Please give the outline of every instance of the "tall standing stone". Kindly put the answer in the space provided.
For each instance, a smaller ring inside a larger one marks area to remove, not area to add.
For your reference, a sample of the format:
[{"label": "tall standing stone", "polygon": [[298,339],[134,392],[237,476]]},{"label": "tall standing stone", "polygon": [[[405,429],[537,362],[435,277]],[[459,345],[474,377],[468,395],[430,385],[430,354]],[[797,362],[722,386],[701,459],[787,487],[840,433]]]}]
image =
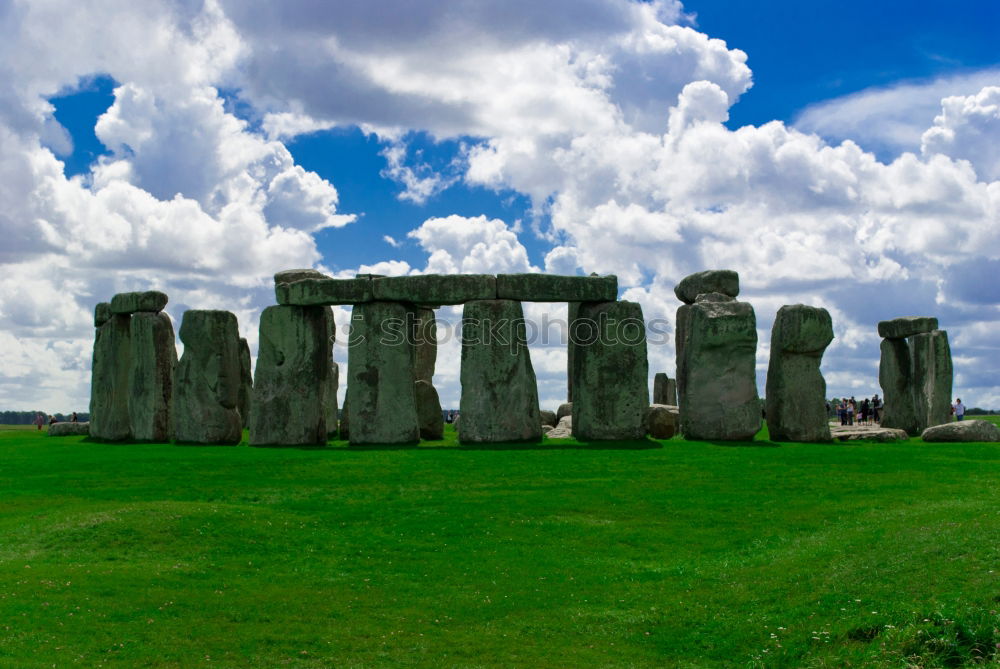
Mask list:
[{"label": "tall standing stone", "polygon": [[413,317],[408,316],[408,306],[398,302],[369,302],[356,305],[353,310],[348,356],[348,394],[344,405],[349,410],[350,440],[351,445],[378,444],[406,444],[419,442],[419,431],[414,388],[413,349],[406,330]]},{"label": "tall standing stone", "polygon": [[131,317],[126,314],[111,314],[108,306],[98,305],[95,322],[105,319],[96,332],[92,364],[92,382],[90,408],[90,436],[95,439],[109,441],[127,440],[131,435],[128,403],[131,362]]},{"label": "tall standing stone", "polygon": [[414,373],[416,380],[432,381],[436,363],[437,345],[437,333],[435,313],[433,309],[424,307],[416,307],[413,312]]},{"label": "tall standing stone", "polygon": [[657,373],[654,377],[653,404],[672,406],[677,406],[676,380],[670,378],[666,373]]},{"label": "tall standing stone", "polygon": [[881,354],[879,368],[879,380],[883,393],[883,411],[880,423],[881,427],[901,429],[912,435],[918,434],[920,430],[920,422],[917,417],[912,390],[912,364],[909,345],[905,339],[886,339],[881,342]]},{"label": "tall standing stone", "polygon": [[240,352],[240,358],[241,380],[238,403],[238,407],[241,417],[241,421],[243,429],[249,429],[249,423],[250,411],[252,400],[253,381],[252,374],[252,362],[248,342],[245,338],[240,338],[239,342]]},{"label": "tall standing stone", "polygon": [[278,306],[267,307],[260,316],[260,340],[252,400],[249,441],[251,445],[308,445],[325,443],[327,439],[327,387],[331,363],[328,344],[329,328],[328,318],[324,307]]},{"label": "tall standing stone", "polygon": [[424,440],[438,440],[443,439],[444,421],[438,394],[435,388],[429,381],[421,379],[415,382],[415,398],[418,418],[420,438]]},{"label": "tall standing stone", "polygon": [[921,432],[928,427],[943,424],[950,420],[953,368],[947,332],[943,330],[933,330],[932,332],[916,334],[910,337],[909,344],[912,356],[913,373],[912,378],[913,403],[917,421]]},{"label": "tall standing stone", "polygon": [[771,333],[770,358],[766,386],[766,414],[770,438],[775,441],[815,442],[830,441],[831,437],[826,410],[826,385],[820,369],[823,353],[834,337],[831,317],[825,309],[798,304],[782,306],[777,313]]},{"label": "tall standing stone", "polygon": [[688,439],[703,440],[751,440],[761,427],[761,407],[756,387],[755,366],[757,339],[755,315],[751,305],[720,293],[699,293],[696,302],[679,307],[676,320],[677,382],[682,434]]},{"label": "tall standing stone", "polygon": [[460,423],[459,438],[462,443],[489,443],[535,441],[541,439],[541,429],[536,380],[528,351],[523,311],[520,302],[511,300],[476,300],[466,303],[463,313],[462,335]]},{"label": "tall standing stone", "polygon": [[241,382],[238,327],[235,315],[228,311],[210,310],[188,310],[183,317],[179,336],[185,348],[174,374],[174,438],[180,442],[210,444],[237,444],[242,438],[242,421],[237,407]]},{"label": "tall standing stone", "polygon": [[580,305],[577,320],[588,324],[587,333],[580,328],[579,337],[574,344],[572,423],[573,435],[582,441],[643,439],[645,435],[646,414],[649,406],[647,349],[644,323],[640,304],[619,300],[615,302],[585,302]]},{"label": "tall standing stone", "polygon": [[328,438],[336,438],[338,434],[339,411],[338,402],[339,380],[339,365],[335,362],[331,362],[330,371],[328,376],[327,391],[325,402],[326,412],[326,426]]},{"label": "tall standing stone", "polygon": [[129,412],[132,438],[141,441],[169,441],[172,435],[173,425],[172,408],[173,376],[177,361],[174,332],[170,318],[164,313],[139,312],[132,315],[130,325],[131,349]]},{"label": "tall standing stone", "polygon": [[580,302],[569,302],[567,316],[567,380],[567,403],[572,403],[573,399],[573,371],[575,352],[576,348],[574,344],[576,338],[578,334],[575,328],[579,314]]}]

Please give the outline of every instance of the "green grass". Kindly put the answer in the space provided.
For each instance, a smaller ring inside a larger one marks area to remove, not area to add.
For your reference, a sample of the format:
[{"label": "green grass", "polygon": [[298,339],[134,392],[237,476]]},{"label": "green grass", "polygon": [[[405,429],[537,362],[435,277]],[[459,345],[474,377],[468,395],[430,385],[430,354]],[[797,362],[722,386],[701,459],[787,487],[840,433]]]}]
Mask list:
[{"label": "green grass", "polygon": [[301,667],[351,666],[904,667],[1000,666],[1000,444],[773,444],[764,440],[738,445],[669,440],[599,446],[549,442],[543,447],[459,448],[451,432],[443,442],[407,449],[350,449],[341,442],[315,449],[96,444],[77,438],[50,438],[28,429],[0,431],[0,666]]}]

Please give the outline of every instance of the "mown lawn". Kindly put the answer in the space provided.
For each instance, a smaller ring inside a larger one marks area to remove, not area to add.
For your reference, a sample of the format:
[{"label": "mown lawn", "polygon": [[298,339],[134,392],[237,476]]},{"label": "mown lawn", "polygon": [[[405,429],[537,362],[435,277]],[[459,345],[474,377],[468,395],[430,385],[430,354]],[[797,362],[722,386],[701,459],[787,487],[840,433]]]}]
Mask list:
[{"label": "mown lawn", "polygon": [[456,448],[453,439],[412,449],[350,449],[339,441],[321,449],[96,444],[77,438],[48,438],[32,430],[0,430],[0,667],[71,666],[328,666],[791,667],[1000,665],[1000,444],[773,444],[764,440],[738,445],[670,440],[587,447],[568,441],[537,447]]}]

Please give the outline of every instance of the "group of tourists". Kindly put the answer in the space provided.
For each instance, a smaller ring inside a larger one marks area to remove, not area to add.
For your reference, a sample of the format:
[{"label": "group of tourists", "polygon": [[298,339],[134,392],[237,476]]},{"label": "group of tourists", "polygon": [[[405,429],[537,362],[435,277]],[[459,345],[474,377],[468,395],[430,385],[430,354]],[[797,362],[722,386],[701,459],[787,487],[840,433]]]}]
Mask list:
[{"label": "group of tourists", "polygon": [[[842,425],[872,425],[880,423],[883,405],[883,400],[876,394],[871,398],[865,398],[859,401],[853,397],[835,400],[832,409]],[[832,408],[828,402],[828,411]]]},{"label": "group of tourists", "polygon": [[[38,431],[46,424],[46,416],[42,413],[38,413],[34,421]],[[50,426],[60,421],[53,415],[49,415],[47,419],[48,426]],[[72,412],[70,419],[70,422],[76,423],[79,420],[77,412]]]}]

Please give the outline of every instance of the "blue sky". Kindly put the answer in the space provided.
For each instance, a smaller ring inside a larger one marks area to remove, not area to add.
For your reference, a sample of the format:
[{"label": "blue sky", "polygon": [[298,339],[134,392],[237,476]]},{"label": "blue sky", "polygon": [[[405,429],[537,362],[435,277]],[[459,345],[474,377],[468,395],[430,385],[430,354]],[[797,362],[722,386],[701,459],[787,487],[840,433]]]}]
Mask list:
[{"label": "blue sky", "polygon": [[[455,0],[332,3],[151,2],[140,6],[109,0],[90,8],[14,2],[5,15],[6,92],[0,106],[1,173],[10,175],[0,227],[8,239],[6,288],[0,287],[0,405],[18,408],[54,402],[60,410],[85,407],[89,377],[89,310],[116,290],[155,287],[168,291],[175,320],[188,308],[231,308],[255,352],[257,316],[273,300],[268,276],[280,268],[311,265],[343,276],[364,268],[390,273],[469,271],[605,272],[618,274],[624,298],[640,301],[648,318],[672,319],[677,304],[669,289],[686,273],[722,264],[740,272],[745,296],[758,310],[761,388],[771,319],[780,304],[800,301],[830,308],[838,335],[823,364],[832,395],[877,392],[875,320],[903,315],[938,314],[956,353],[956,387],[980,403],[1000,406],[996,342],[1000,297],[987,279],[995,274],[1000,210],[1000,139],[998,30],[1000,11],[996,3],[862,2],[635,2],[614,0],[490,3]],[[541,345],[533,350],[544,405],[558,402],[564,384],[562,351]],[[457,370],[446,369],[434,378],[447,402],[458,400]],[[651,370],[673,372],[672,344],[650,350]],[[40,387],[30,381],[43,359],[61,370]],[[55,298],[65,303],[57,316],[47,307]]]}]

